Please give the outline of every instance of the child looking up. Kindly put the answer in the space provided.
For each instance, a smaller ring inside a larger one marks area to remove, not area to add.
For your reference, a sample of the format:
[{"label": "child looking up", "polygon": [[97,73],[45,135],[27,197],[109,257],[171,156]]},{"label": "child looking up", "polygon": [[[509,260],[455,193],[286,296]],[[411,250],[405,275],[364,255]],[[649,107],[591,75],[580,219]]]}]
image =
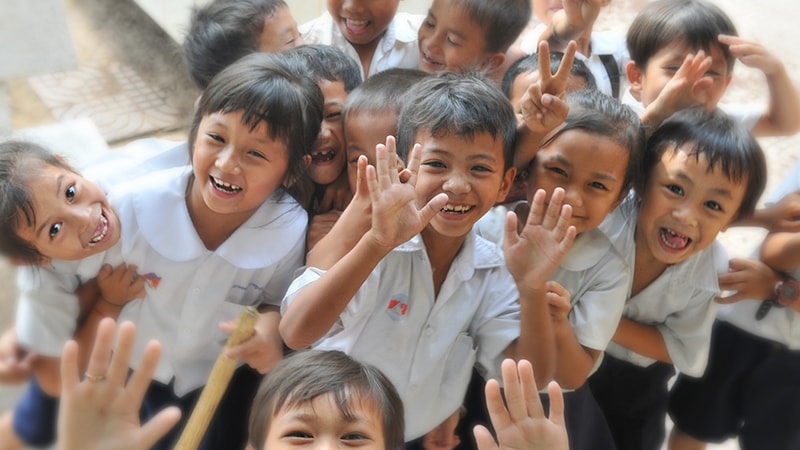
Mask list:
[{"label": "child looking up", "polygon": [[419,61],[419,53],[417,45],[417,32],[423,16],[397,12],[400,0],[326,0],[327,11],[320,17],[302,25],[299,30],[309,43],[330,45],[341,49],[359,65],[363,80],[383,70],[393,68],[415,68]]},{"label": "child looking up", "polygon": [[420,56],[419,69],[431,73],[445,70],[453,72],[483,71],[499,85],[509,64],[518,58],[506,59],[506,53],[529,20],[531,9],[529,0],[433,0],[427,16],[419,29],[418,35]]},{"label": "child looking up", "polygon": [[708,112],[699,107],[681,111],[663,123],[648,141],[642,172],[647,175],[638,181],[635,196],[629,196],[601,227],[633,268],[633,278],[623,314],[600,368],[590,379],[592,391],[610,426],[618,449],[660,449],[663,443],[668,381],[676,368],[688,376],[699,377],[704,373],[708,357],[710,332],[716,311],[714,300],[720,293],[717,276],[728,271],[728,256],[716,239],[718,234],[740,217],[751,214],[765,186],[766,166],[763,152],[749,132],[720,111]]},{"label": "child looking up", "polygon": [[[737,37],[736,29],[728,16],[717,6],[706,0],[659,0],[647,4],[638,14],[628,30],[627,44],[631,59],[626,68],[630,88],[621,101],[636,109],[651,134],[663,120],[678,110],[697,105],[710,109],[719,107],[738,119],[757,136],[791,135],[800,130],[800,99],[783,63],[760,44]],[[757,68],[765,74],[769,92],[769,106],[765,112],[758,108],[718,104],[730,83],[736,58],[749,66]]]},{"label": "child looking up", "polygon": [[[472,225],[496,202],[504,199],[516,171],[511,164],[516,121],[510,105],[498,88],[479,76],[445,73],[417,82],[401,112],[398,125],[398,146],[402,155],[410,150],[406,174],[397,173],[393,138],[377,150],[377,168],[367,168],[369,208],[360,209],[371,214],[371,227],[353,246],[342,248],[340,254],[323,256],[337,262],[319,267],[309,266],[292,284],[282,306],[281,334],[290,348],[337,349],[380,368],[397,387],[406,408],[406,442],[416,439],[436,427],[460,407],[474,366],[487,375],[497,373],[504,355],[531,360],[542,380],[549,380],[554,356],[553,338],[545,298],[545,283],[573,238],[575,230],[567,226],[569,207],[561,208],[561,193],[555,193],[547,209],[542,195],[538,195],[521,239],[514,232],[516,224],[510,216],[506,244],[506,264],[495,246],[474,235]],[[347,242],[349,230],[343,216],[325,240]],[[347,208],[362,208],[361,191]]]},{"label": "child looking up", "polygon": [[210,3],[193,11],[188,31],[182,46],[183,57],[188,66],[191,79],[199,89],[205,89],[213,77],[235,61],[248,54],[256,52],[276,53],[305,43],[298,30],[297,25],[285,1],[281,0],[215,0]]}]

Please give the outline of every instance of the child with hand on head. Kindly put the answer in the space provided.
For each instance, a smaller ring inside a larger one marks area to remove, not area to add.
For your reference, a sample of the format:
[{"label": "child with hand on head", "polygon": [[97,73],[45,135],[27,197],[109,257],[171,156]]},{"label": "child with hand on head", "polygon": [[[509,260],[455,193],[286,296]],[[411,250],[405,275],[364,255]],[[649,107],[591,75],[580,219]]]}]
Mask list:
[{"label": "child with hand on head", "polygon": [[[336,442],[361,444],[377,449],[403,449],[403,405],[391,382],[379,371],[371,366],[360,363],[341,352],[308,350],[296,353],[281,361],[265,378],[254,401],[250,419],[248,449],[273,449],[306,444],[313,440],[323,444]],[[112,319],[104,319],[100,324],[91,356],[92,372],[106,376],[81,381],[76,361],[79,348],[74,341],[65,345],[61,370],[64,387],[64,395],[59,422],[61,450],[146,450],[178,420],[180,412],[174,407],[166,409],[144,425],[140,425],[138,411],[148,383],[155,369],[161,348],[159,342],[150,342],[139,366],[130,377],[126,377],[136,327],[130,323],[121,323],[113,354],[111,350],[114,328]],[[547,386],[555,400],[549,420],[539,404],[532,366],[525,360],[516,363],[506,359],[501,366],[508,405],[501,397],[498,383],[493,380],[486,386],[493,422],[498,430],[498,442],[484,429],[475,431],[479,449],[515,448],[531,450],[568,450],[566,431],[563,426],[563,405],[558,399],[558,386],[554,382]]]},{"label": "child with hand on head", "polygon": [[[783,62],[758,43],[740,38],[730,18],[716,5],[707,0],[657,0],[646,5],[638,14],[628,30],[627,44],[631,60],[625,68],[630,87],[621,100],[635,109],[651,134],[661,122],[677,111],[692,106],[701,106],[709,110],[719,107],[740,121],[757,136],[791,135],[800,130],[800,98],[789,77]],[[735,106],[719,103],[731,80],[734,64],[737,59],[764,72],[769,90],[769,107],[765,110],[744,106]]]},{"label": "child with hand on head", "polygon": [[[530,86],[539,82],[539,53],[534,53],[514,61],[505,74],[501,87],[504,93],[508,97],[516,111],[520,109],[523,96]],[[594,76],[582,60],[574,59],[566,83],[565,92],[571,92],[583,89],[593,90],[597,88]],[[550,71],[553,76],[557,73],[561,65],[564,55],[560,52],[548,51]]]},{"label": "child with hand on head", "polygon": [[[381,369],[397,387],[406,409],[406,442],[419,439],[460,408],[474,365],[487,375],[497,373],[504,355],[532,361],[541,380],[549,380],[555,353],[545,297],[545,283],[574,238],[574,228],[567,226],[570,209],[561,205],[561,194],[555,194],[547,207],[539,195],[520,238],[513,216],[509,217],[505,264],[496,247],[473,234],[472,225],[496,202],[504,198],[516,171],[510,163],[516,126],[512,108],[498,88],[479,76],[446,73],[417,82],[401,112],[398,125],[398,147],[401,153],[409,152],[407,169],[398,174],[393,138],[377,148],[377,167],[366,166],[366,158],[360,158],[360,167],[365,167],[372,226],[353,246],[341,246],[338,254],[325,256],[336,262],[322,267],[309,266],[292,284],[282,306],[281,334],[290,348],[337,349]],[[339,236],[348,231],[343,216],[324,240],[343,241]]]},{"label": "child with hand on head", "polygon": [[304,38],[310,43],[330,45],[342,50],[358,64],[363,79],[390,68],[415,68],[419,61],[419,51],[417,45],[417,33],[422,19],[421,15],[397,12],[400,0],[326,0],[327,11],[318,18],[301,25],[300,30]]},{"label": "child with hand on head", "polygon": [[420,27],[418,35],[420,59],[418,68],[429,73],[448,71],[460,73],[470,71],[484,71],[499,87],[504,74],[511,62],[523,56],[521,53],[507,56],[512,44],[528,22],[531,12],[530,3],[526,0],[433,0],[427,16]]},{"label": "child with hand on head", "polygon": [[[139,361],[149,339],[169,342],[144,401],[143,417],[149,417],[165,405],[177,405],[187,413],[196,400],[236,318],[244,307],[251,306],[261,310],[252,338],[226,352],[226,357],[243,360],[247,365],[237,369],[200,448],[241,447],[246,435],[244,402],[251,400],[261,375],[282,358],[283,346],[277,331],[279,315],[276,305],[303,259],[307,216],[303,208],[286,190],[309,186],[303,159],[319,131],[322,115],[322,93],[314,80],[304,75],[306,67],[282,55],[250,54],[223,70],[205,90],[196,108],[189,137],[192,165],[162,170],[114,187],[115,208],[126,227],[122,230],[123,260],[134,263],[158,282],[147,289],[145,301],[131,302],[119,317],[135,322],[140,329],[133,347],[133,361]],[[171,448],[180,431],[176,429],[153,448]]]},{"label": "child with hand on head", "polygon": [[188,31],[182,46],[183,57],[188,66],[191,79],[199,89],[205,89],[213,77],[235,61],[250,53],[263,52],[275,53],[304,44],[290,10],[284,0],[215,0],[193,11]]},{"label": "child with hand on head", "polygon": [[642,171],[647,176],[639,179],[634,195],[629,196],[601,227],[633,268],[633,276],[623,313],[600,368],[589,380],[592,391],[608,422],[618,449],[660,449],[663,443],[668,381],[676,369],[690,377],[701,377],[707,364],[711,328],[717,309],[714,300],[720,293],[717,276],[728,272],[728,256],[716,236],[739,217],[751,213],[766,184],[766,166],[763,152],[749,132],[722,112],[691,108],[679,112],[663,123],[648,141]]},{"label": "child with hand on head", "polygon": [[[800,310],[798,279],[800,272],[799,233],[795,232],[770,232],[755,253],[756,260],[731,259],[731,271],[720,276],[720,287],[737,293],[717,300],[720,305],[712,331],[708,366],[701,379],[679,374],[669,394],[668,412],[674,424],[669,440],[669,450],[706,449],[706,443],[714,443],[737,437],[742,449],[792,449],[800,445],[800,432],[795,425],[799,419],[797,410],[798,398],[797,381],[800,376],[800,342],[798,338]],[[776,201],[800,189],[800,164],[796,164],[768,200]]]},{"label": "child with hand on head", "polygon": [[119,257],[120,222],[102,187],[85,178],[62,159],[37,144],[13,140],[0,143],[0,188],[2,192],[0,253],[17,266],[19,295],[16,326],[3,337],[15,359],[23,354],[36,355],[33,361],[28,355],[32,377],[13,413],[6,413],[0,420],[0,434],[4,448],[21,448],[27,445],[50,445],[54,442],[56,400],[60,390],[58,370],[61,344],[72,337],[90,347],[98,320],[106,315],[115,317],[126,302],[144,295],[145,278],[138,276],[136,266],[124,264]]}]

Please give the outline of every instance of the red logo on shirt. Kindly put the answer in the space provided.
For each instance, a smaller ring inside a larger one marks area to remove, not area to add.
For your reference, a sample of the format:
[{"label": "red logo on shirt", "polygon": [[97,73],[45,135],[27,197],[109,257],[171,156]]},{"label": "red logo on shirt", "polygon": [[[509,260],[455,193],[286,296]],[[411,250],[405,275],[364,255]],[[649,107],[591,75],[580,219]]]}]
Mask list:
[{"label": "red logo on shirt", "polygon": [[146,283],[150,285],[153,289],[157,288],[160,282],[161,278],[154,273],[152,272],[142,275],[145,279]]},{"label": "red logo on shirt", "polygon": [[402,294],[394,296],[390,299],[388,304],[387,313],[392,320],[399,320],[407,314],[408,309],[408,305],[406,296]]}]

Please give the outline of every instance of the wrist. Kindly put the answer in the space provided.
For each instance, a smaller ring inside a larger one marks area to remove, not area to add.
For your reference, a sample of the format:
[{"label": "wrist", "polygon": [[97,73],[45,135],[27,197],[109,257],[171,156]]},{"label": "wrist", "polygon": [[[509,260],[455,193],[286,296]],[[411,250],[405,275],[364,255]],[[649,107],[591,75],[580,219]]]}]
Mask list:
[{"label": "wrist", "polygon": [[785,275],[775,283],[772,296],[770,299],[778,305],[786,307],[790,307],[797,301],[800,296],[800,285],[797,280],[790,276]]},{"label": "wrist", "polygon": [[121,310],[123,306],[107,301],[101,297],[94,305],[93,310],[94,312],[102,317],[107,317],[116,318]]}]

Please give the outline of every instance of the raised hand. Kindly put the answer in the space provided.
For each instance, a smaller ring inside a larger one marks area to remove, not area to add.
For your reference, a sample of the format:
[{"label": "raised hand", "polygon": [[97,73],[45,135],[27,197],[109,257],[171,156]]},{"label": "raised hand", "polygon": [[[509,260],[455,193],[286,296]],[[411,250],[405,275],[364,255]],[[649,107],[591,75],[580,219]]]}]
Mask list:
[{"label": "raised hand", "polygon": [[502,371],[505,393],[505,404],[497,380],[488,380],[485,390],[487,406],[492,424],[496,431],[497,443],[492,437],[491,433],[483,426],[476,426],[474,430],[475,439],[480,450],[569,450],[568,438],[564,418],[564,404],[561,390],[557,383],[552,382],[547,386],[551,401],[550,418],[546,416],[540,399],[534,376],[532,365],[524,359],[516,363],[510,359],[505,359],[502,364]]},{"label": "raised hand", "polygon": [[712,85],[713,81],[710,76],[706,75],[706,71],[712,66],[712,56],[707,56],[702,49],[694,54],[687,55],[681,65],[655,99],[647,99],[646,111],[642,119],[648,126],[650,130],[654,130],[664,120],[679,110],[698,105],[710,107],[708,104],[710,100],[709,89]]},{"label": "raised hand", "polygon": [[734,258],[729,262],[729,271],[718,276],[720,289],[724,291],[734,291],[734,293],[723,297],[716,297],[715,302],[723,304],[733,303],[745,299],[756,299],[761,300],[769,298],[773,295],[773,290],[776,282],[780,280],[780,275],[764,263],[758,260]]},{"label": "raised hand", "polygon": [[541,41],[538,48],[539,68],[539,81],[528,87],[520,102],[520,113],[522,121],[529,130],[541,136],[547,133],[563,122],[568,112],[568,107],[565,101],[567,82],[574,60],[577,45],[573,42],[569,42],[558,70],[555,74],[551,74],[549,44],[545,41]]}]

